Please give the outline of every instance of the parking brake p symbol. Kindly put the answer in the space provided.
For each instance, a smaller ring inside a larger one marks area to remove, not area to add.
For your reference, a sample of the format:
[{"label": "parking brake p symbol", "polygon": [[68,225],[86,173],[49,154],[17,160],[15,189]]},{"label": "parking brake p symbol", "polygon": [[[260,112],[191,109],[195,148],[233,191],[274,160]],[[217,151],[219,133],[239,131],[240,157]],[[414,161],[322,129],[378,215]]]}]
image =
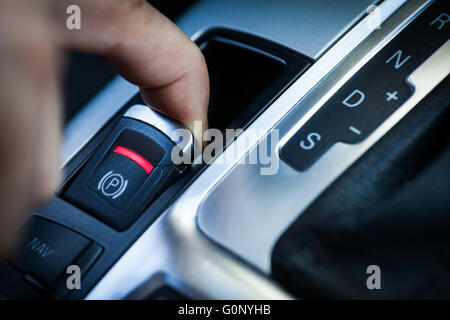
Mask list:
[{"label": "parking brake p symbol", "polygon": [[98,184],[97,189],[101,191],[104,196],[114,199],[118,198],[126,189],[128,184],[128,180],[125,180],[122,175],[112,172],[114,171],[110,171],[104,175],[101,179]]}]

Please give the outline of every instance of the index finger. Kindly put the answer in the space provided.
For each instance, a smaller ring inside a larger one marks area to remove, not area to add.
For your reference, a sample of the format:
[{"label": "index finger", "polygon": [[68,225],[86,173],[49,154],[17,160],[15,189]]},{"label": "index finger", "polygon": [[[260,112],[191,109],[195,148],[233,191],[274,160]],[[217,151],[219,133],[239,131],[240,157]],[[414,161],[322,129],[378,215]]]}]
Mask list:
[{"label": "index finger", "polygon": [[[76,2],[81,9],[82,19],[81,30],[71,31],[66,29],[61,34],[61,41],[68,47],[101,55],[110,64],[126,79],[140,87],[144,100],[160,111],[182,122],[192,129],[194,120],[202,120],[206,129],[206,120],[209,97],[209,79],[205,61],[199,48],[174,24],[144,0],[99,0],[93,1],[83,0]],[[61,13],[69,1],[57,1],[58,12]],[[194,132],[195,137],[199,140],[199,132]]]}]

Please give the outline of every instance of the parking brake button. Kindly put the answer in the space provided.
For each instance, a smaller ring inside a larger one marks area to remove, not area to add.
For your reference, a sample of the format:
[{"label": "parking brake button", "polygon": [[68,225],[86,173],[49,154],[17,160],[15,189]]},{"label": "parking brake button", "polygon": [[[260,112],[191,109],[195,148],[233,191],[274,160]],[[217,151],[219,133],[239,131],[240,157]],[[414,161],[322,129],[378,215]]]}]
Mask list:
[{"label": "parking brake button", "polygon": [[175,136],[172,140],[172,134],[183,127],[179,124],[158,113],[144,105],[134,105],[128,109],[107,138],[77,176],[64,194],[65,199],[118,230],[125,230],[139,217],[145,207],[152,201],[188,167],[185,163],[178,164],[172,161],[172,150],[182,155],[191,151],[193,144],[192,134],[186,129],[189,134],[181,141],[176,141]]},{"label": "parking brake button", "polygon": [[[125,131],[118,139],[108,154],[94,172],[88,184],[90,189],[99,195],[103,200],[107,201],[116,208],[124,208],[136,193],[158,164],[164,154],[164,152],[161,147],[146,137],[140,137],[140,134],[132,131]],[[140,141],[140,145],[136,145],[136,141]],[[151,150],[151,152],[143,151],[144,150]]]}]

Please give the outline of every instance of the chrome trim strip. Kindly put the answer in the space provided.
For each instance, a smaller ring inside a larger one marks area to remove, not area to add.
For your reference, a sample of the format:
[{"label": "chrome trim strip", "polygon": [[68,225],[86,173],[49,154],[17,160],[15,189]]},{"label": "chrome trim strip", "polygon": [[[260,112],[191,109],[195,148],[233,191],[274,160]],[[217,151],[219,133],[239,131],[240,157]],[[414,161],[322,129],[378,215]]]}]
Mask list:
[{"label": "chrome trim strip", "polygon": [[149,106],[137,104],[131,107],[124,113],[123,117],[125,117],[141,121],[150,125],[160,130],[174,142],[182,150],[183,154],[191,151],[193,147],[193,136],[191,132],[187,130],[188,135],[179,141],[180,136],[176,132],[175,130],[180,129],[185,129],[187,128],[183,125],[150,108]]},{"label": "chrome trim strip", "polygon": [[[205,171],[156,222],[145,231],[141,236],[108,272],[85,299],[117,299],[126,297],[145,285],[156,274],[162,272],[179,284],[179,289],[196,298],[209,298],[282,299],[290,297],[267,277],[251,268],[244,262],[212,242],[200,232],[196,223],[196,217],[200,206],[221,183],[225,177],[236,171],[238,161],[246,155],[249,149],[236,148],[242,153],[235,153],[232,163],[225,164],[219,157],[230,157],[225,150]],[[254,146],[317,84],[367,37],[371,34],[372,30],[368,28],[368,21],[366,17],[352,29],[327,52],[300,78],[267,109],[250,127],[256,132],[262,132],[257,137],[247,136],[245,130],[234,143]],[[411,20],[420,10],[426,2],[417,0],[408,2],[392,20],[384,32],[385,37]],[[388,0],[380,4],[382,22],[399,8],[405,1]],[[366,54],[366,50],[363,55],[352,54],[351,65],[356,67]],[[370,50],[386,38],[374,38],[365,48]],[[267,265],[262,265],[262,270],[268,271]]]}]

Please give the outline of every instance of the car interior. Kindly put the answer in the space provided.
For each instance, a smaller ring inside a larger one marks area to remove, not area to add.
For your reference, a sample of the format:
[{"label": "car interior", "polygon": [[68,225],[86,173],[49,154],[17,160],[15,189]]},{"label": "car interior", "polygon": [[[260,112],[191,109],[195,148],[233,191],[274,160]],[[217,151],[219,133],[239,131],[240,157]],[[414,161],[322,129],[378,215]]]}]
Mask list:
[{"label": "car interior", "polygon": [[[19,247],[0,264],[0,298],[9,299],[107,300],[128,299],[150,300],[243,299],[449,299],[450,291],[450,5],[446,0],[258,0],[148,1],[175,22],[201,49],[207,64],[210,81],[209,126],[225,136],[209,142],[222,144],[210,162],[173,163],[172,150],[191,159],[196,146],[191,133],[179,138],[172,134],[184,126],[147,106],[138,89],[92,55],[71,53],[64,85],[65,117],[62,146],[61,182],[52,200],[28,214]],[[70,265],[80,266],[82,286],[74,291],[66,285]],[[381,286],[374,280],[372,274],[381,273]],[[228,129],[238,133],[228,137]]]}]

